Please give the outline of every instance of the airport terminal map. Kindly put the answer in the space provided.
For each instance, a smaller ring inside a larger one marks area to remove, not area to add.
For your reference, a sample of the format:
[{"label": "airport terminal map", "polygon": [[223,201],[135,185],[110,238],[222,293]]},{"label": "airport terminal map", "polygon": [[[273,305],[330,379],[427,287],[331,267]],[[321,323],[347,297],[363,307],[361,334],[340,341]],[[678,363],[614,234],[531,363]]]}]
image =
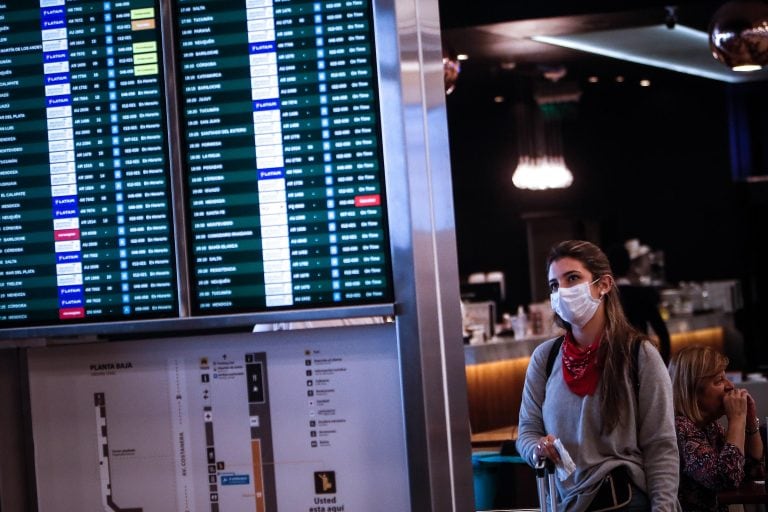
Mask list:
[{"label": "airport terminal map", "polygon": [[182,341],[156,340],[35,349],[30,352],[30,387],[39,510],[55,512],[63,510],[169,512],[278,512],[399,511],[408,509],[407,466],[393,326],[378,325],[186,339]]}]

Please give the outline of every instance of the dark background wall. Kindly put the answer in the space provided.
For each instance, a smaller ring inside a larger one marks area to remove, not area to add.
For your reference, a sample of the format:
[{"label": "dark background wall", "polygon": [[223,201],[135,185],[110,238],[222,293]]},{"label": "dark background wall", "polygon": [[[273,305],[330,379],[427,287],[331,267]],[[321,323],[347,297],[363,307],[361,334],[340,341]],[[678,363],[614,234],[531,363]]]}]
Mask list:
[{"label": "dark background wall", "polygon": [[[751,145],[755,158],[748,173],[759,176],[767,171],[760,149],[766,146],[764,84],[734,85],[676,73],[653,71],[652,87],[640,87],[636,82],[649,71],[638,64],[621,84],[607,79],[591,85],[575,70],[571,75],[583,92],[579,101],[568,108],[563,118],[563,152],[575,181],[569,189],[530,192],[515,188],[511,180],[519,152],[512,107],[526,92],[529,78],[517,72],[488,72],[488,68],[465,63],[455,91],[446,98],[450,139],[460,273],[464,276],[477,271],[503,270],[507,278],[507,309],[532,301],[526,230],[531,218],[568,218],[588,226],[597,226],[597,235],[585,229],[584,234],[605,247],[632,237],[665,253],[667,279],[671,285],[690,280],[740,279],[745,293],[745,309],[737,315],[737,324],[745,335],[749,359],[755,367],[765,364],[765,331],[758,319],[765,314],[768,289],[765,252],[767,228],[768,182],[748,182],[734,173],[730,131],[735,128],[729,107],[736,98],[754,120],[738,130],[738,140]],[[504,96],[502,103],[493,101],[494,96]]]}]

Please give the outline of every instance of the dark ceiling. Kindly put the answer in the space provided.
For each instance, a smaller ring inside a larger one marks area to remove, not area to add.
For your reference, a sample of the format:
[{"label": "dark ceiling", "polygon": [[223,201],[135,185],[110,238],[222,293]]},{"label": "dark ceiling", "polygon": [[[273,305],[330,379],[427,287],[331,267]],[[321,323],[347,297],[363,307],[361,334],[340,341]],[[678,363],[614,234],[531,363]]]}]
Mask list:
[{"label": "dark ceiling", "polygon": [[686,23],[705,30],[712,15],[724,1],[704,1],[683,3],[657,2],[648,0],[600,1],[565,1],[549,0],[516,2],[512,1],[484,0],[474,0],[471,4],[461,0],[439,0],[441,26],[444,30],[507,22],[542,18],[569,17],[584,15],[602,16],[628,12],[641,12],[655,13],[659,23],[664,21],[667,6],[675,6]]},{"label": "dark ceiling", "polygon": [[[530,37],[534,35],[565,35],[604,30],[663,25],[670,21],[671,13],[675,23],[706,32],[715,12],[724,2],[691,2],[683,4],[643,1],[604,2],[588,1],[571,2],[557,1],[529,2],[505,2],[489,0],[475,0],[470,3],[453,0],[441,0],[440,5],[441,25],[444,53],[469,55],[469,60],[462,63],[462,72],[474,76],[486,76],[515,69],[517,73],[532,69],[540,69],[555,66],[564,66],[572,77],[575,73],[583,78],[590,75],[605,73],[621,74],[639,68],[636,64],[534,41]],[[657,71],[644,66],[646,75],[651,79]]]}]

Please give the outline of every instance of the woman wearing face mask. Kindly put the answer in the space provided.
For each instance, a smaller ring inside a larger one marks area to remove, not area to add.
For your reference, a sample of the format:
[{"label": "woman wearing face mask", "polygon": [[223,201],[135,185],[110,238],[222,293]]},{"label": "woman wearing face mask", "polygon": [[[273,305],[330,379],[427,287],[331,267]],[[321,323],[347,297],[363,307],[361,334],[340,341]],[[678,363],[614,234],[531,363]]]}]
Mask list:
[{"label": "woman wearing face mask", "polygon": [[[677,499],[679,459],[677,450],[670,378],[659,352],[645,336],[631,326],[624,315],[607,257],[599,247],[587,241],[571,240],[559,243],[551,249],[547,262],[550,297],[556,321],[567,333],[558,349],[555,340],[544,342],[534,351],[527,370],[519,418],[517,450],[532,466],[545,457],[558,464],[557,493],[558,509],[570,511],[624,510],[629,511],[680,511]],[[557,438],[574,463],[575,469],[569,474],[561,469],[564,458],[554,445]],[[552,372],[547,371],[547,363],[554,345]]]},{"label": "woman wearing face mask", "polygon": [[[726,378],[725,371],[729,361],[727,357],[712,348],[700,346],[691,346],[683,349],[673,357],[669,370],[673,385],[676,428],[681,461],[679,499],[684,510],[709,511],[728,511],[728,505],[718,505],[716,494],[719,490],[738,488],[746,478],[761,479],[765,476],[763,449],[755,403],[746,390],[737,388]],[[727,426],[721,425],[718,420],[725,415]]]}]

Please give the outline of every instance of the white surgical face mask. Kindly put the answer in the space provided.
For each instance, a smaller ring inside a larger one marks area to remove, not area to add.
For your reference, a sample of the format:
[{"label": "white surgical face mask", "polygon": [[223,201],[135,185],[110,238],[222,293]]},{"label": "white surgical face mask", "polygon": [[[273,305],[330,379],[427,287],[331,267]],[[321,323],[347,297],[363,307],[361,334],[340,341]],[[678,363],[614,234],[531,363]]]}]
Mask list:
[{"label": "white surgical face mask", "polygon": [[596,283],[599,279],[591,283],[586,282],[567,288],[559,288],[550,295],[551,306],[554,312],[558,314],[562,319],[571,324],[581,328],[593,317],[600,303],[600,298],[596,299],[592,297],[590,290],[590,285]]}]

